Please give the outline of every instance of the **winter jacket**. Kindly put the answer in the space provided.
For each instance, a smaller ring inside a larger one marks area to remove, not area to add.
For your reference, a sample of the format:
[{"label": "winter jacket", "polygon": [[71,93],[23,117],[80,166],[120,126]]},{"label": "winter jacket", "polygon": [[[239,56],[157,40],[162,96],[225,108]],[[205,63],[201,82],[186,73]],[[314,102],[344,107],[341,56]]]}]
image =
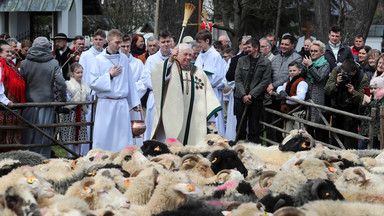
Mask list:
[{"label": "winter jacket", "polygon": [[347,46],[342,45],[344,44],[340,44],[340,46],[337,58],[336,60],[335,57],[329,43],[327,43],[326,48],[326,50],[324,56],[330,65],[330,69],[331,71],[340,63],[342,64],[344,60],[349,59],[354,59],[350,48]]},{"label": "winter jacket", "polygon": [[[28,51],[26,59],[21,63],[21,67],[20,71],[25,81],[26,89],[26,102],[45,102],[62,101],[66,101],[66,88],[65,81],[62,74],[61,69],[57,60],[55,60],[48,48],[38,47],[31,47]],[[55,91],[57,92],[55,98]]]},{"label": "winter jacket", "polygon": [[296,51],[292,50],[291,52],[284,55],[281,53],[275,56],[272,61],[272,68],[273,72],[272,77],[272,84],[274,88],[278,88],[277,87],[282,85],[289,79],[288,66],[292,61],[295,61],[300,63],[301,65],[302,59],[302,58]]},{"label": "winter jacket", "polygon": [[[253,78],[250,80],[249,72],[250,68],[251,56],[244,56],[239,59],[235,74],[235,97],[241,99],[245,95],[250,94],[254,98],[258,100],[263,100],[265,91],[271,81],[271,73],[272,71],[271,66],[271,62],[267,58],[260,54],[259,58],[254,71]],[[246,90],[249,83],[249,91]]]}]

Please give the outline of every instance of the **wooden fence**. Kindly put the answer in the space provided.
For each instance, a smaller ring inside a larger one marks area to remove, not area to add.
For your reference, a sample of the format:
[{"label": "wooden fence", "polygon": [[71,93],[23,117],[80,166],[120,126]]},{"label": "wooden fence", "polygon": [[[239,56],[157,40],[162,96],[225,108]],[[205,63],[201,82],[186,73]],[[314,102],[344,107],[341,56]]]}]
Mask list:
[{"label": "wooden fence", "polygon": [[[331,148],[341,149],[345,149],[344,145],[339,138],[337,134],[339,134],[368,142],[368,149],[372,149],[373,146],[374,130],[376,122],[376,118],[380,118],[380,134],[375,135],[381,137],[380,142],[380,149],[384,149],[384,106],[380,107],[380,116],[376,116],[376,108],[372,108],[370,117],[355,114],[348,112],[325,106],[319,105],[314,103],[310,100],[306,101],[302,101],[291,97],[287,97],[287,100],[291,100],[300,104],[298,107],[291,111],[287,114],[269,108],[265,108],[265,111],[276,115],[280,116],[281,118],[269,124],[265,122],[261,121],[261,124],[265,126],[276,130],[280,132],[288,134],[290,132],[276,126],[275,125],[276,123],[285,119],[292,120],[296,121],[301,123],[315,128],[319,128],[330,132],[334,140],[338,143],[339,147],[326,143],[316,140],[317,142],[327,146]],[[324,116],[320,110],[324,110],[333,113],[351,117],[352,118],[360,120],[368,120],[370,123],[369,133],[368,137],[360,135],[360,134],[332,127],[329,122]],[[308,113],[310,107],[314,107],[317,111],[321,118],[324,124],[315,123],[301,118],[290,115],[298,110],[303,108],[303,106],[306,107]],[[271,144],[277,145],[280,144],[264,137],[260,137],[262,140]],[[275,91],[274,93],[275,97],[276,95]]]}]

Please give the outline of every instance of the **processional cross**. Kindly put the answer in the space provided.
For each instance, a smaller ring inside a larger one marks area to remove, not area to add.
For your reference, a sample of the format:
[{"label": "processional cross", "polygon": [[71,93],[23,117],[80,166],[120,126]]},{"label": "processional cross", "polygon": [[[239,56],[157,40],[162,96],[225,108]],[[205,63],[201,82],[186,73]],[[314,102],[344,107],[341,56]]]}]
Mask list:
[{"label": "processional cross", "polygon": [[310,27],[310,23],[307,21],[306,23],[306,27],[302,27],[301,30],[306,31],[306,34],[305,39],[308,39],[310,36],[310,31],[314,31],[316,29],[312,27]]}]

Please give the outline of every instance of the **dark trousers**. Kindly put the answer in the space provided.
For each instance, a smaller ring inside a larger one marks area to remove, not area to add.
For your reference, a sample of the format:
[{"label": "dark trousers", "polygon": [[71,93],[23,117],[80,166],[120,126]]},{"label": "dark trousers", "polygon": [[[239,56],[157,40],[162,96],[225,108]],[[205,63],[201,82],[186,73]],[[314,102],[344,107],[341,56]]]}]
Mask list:
[{"label": "dark trousers", "polygon": [[[262,115],[263,108],[263,104],[262,100],[256,100],[252,98],[253,99],[252,103],[248,105],[247,112],[244,119],[238,136],[238,140],[243,140],[247,139],[247,133],[246,129],[248,125],[248,140],[254,143],[261,143],[260,134],[261,136],[262,128],[260,124],[260,119]],[[235,100],[234,109],[237,120],[237,126],[236,131],[238,131],[239,126],[240,128],[240,123],[242,116],[244,112],[245,106],[241,99],[235,98]]]},{"label": "dark trousers", "polygon": [[[282,133],[274,129],[267,127],[266,128],[267,138],[275,142],[280,143],[282,142],[283,138]],[[264,122],[270,124],[280,118],[280,116],[264,111],[263,112],[263,118]],[[273,103],[265,107],[281,112],[280,111],[281,100],[276,100],[276,97],[272,96],[271,95],[272,102]],[[279,127],[279,128],[283,128],[283,119],[280,120],[280,121],[272,125]]]},{"label": "dark trousers", "polygon": [[[347,116],[339,115],[335,115],[333,116],[332,125],[333,127],[345,130],[350,132],[357,133],[358,124],[357,120]],[[337,134],[346,149],[357,149],[358,144],[357,139],[349,137],[339,134]],[[340,147],[339,146],[337,142],[337,141],[332,138],[332,145]]]}]

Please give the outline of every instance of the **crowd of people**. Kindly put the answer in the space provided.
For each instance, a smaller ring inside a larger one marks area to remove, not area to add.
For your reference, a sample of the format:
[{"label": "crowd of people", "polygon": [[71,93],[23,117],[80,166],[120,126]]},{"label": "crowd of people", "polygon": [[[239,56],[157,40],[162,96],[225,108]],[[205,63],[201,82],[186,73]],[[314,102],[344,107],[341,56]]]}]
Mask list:
[{"label": "crowd of people", "polygon": [[[367,135],[369,122],[361,122],[344,115],[331,114],[312,107],[307,114],[295,101],[287,100],[287,96],[300,100],[309,100],[316,104],[328,106],[356,114],[370,115],[371,107],[378,107],[384,103],[384,56],[380,51],[365,45],[363,36],[357,34],[352,47],[342,44],[342,28],[335,26],[329,30],[329,42],[323,42],[307,37],[301,52],[296,52],[297,39],[289,33],[283,35],[277,46],[277,38],[271,33],[260,39],[244,36],[238,39],[239,47],[230,47],[230,39],[224,34],[213,40],[210,30],[202,30],[194,36],[185,36],[180,44],[175,44],[175,38],[167,31],[160,31],[159,35],[145,39],[143,35],[135,34],[132,38],[115,29],[109,31],[107,36],[103,30],[94,31],[92,46],[85,51],[85,37],[68,38],[66,34],[60,33],[51,39],[54,43],[54,50],[46,37],[38,37],[33,42],[25,40],[18,46],[17,40],[4,34],[0,38],[0,102],[12,108],[14,103],[67,101],[74,102],[89,101],[98,98],[94,119],[93,147],[116,152],[134,143],[131,127],[131,119],[145,120],[146,129],[142,140],[155,139],[164,142],[169,138],[175,138],[183,144],[196,144],[206,136],[208,127],[216,128],[224,138],[232,140],[247,140],[259,144],[264,131],[268,139],[280,143],[284,137],[282,133],[271,128],[265,128],[260,122],[272,123],[279,117],[265,111],[265,107],[302,118],[307,118],[312,122],[323,124],[320,113],[330,120],[333,127]],[[14,110],[34,124],[52,124],[55,120],[55,112],[60,113],[60,122],[81,122],[92,121],[91,113],[87,105],[69,105],[61,108],[45,107],[30,107]],[[27,144],[49,144],[49,139],[33,129],[23,130],[1,130],[0,135],[0,144],[20,143]],[[286,129],[305,129],[317,140],[338,145],[326,130],[303,125],[293,121],[277,121],[277,126]],[[86,126],[60,127],[60,139],[64,142],[89,140],[90,133]],[[14,114],[0,109],[0,125],[20,125],[21,121]],[[366,142],[339,135],[344,146],[349,149],[366,148]],[[84,155],[89,151],[89,144],[68,146],[75,152]],[[31,149],[49,158],[51,151],[49,147]],[[379,148],[379,124],[376,123],[374,147]],[[53,135],[53,128],[44,128],[45,133]],[[70,49],[68,42],[73,42]]]}]

